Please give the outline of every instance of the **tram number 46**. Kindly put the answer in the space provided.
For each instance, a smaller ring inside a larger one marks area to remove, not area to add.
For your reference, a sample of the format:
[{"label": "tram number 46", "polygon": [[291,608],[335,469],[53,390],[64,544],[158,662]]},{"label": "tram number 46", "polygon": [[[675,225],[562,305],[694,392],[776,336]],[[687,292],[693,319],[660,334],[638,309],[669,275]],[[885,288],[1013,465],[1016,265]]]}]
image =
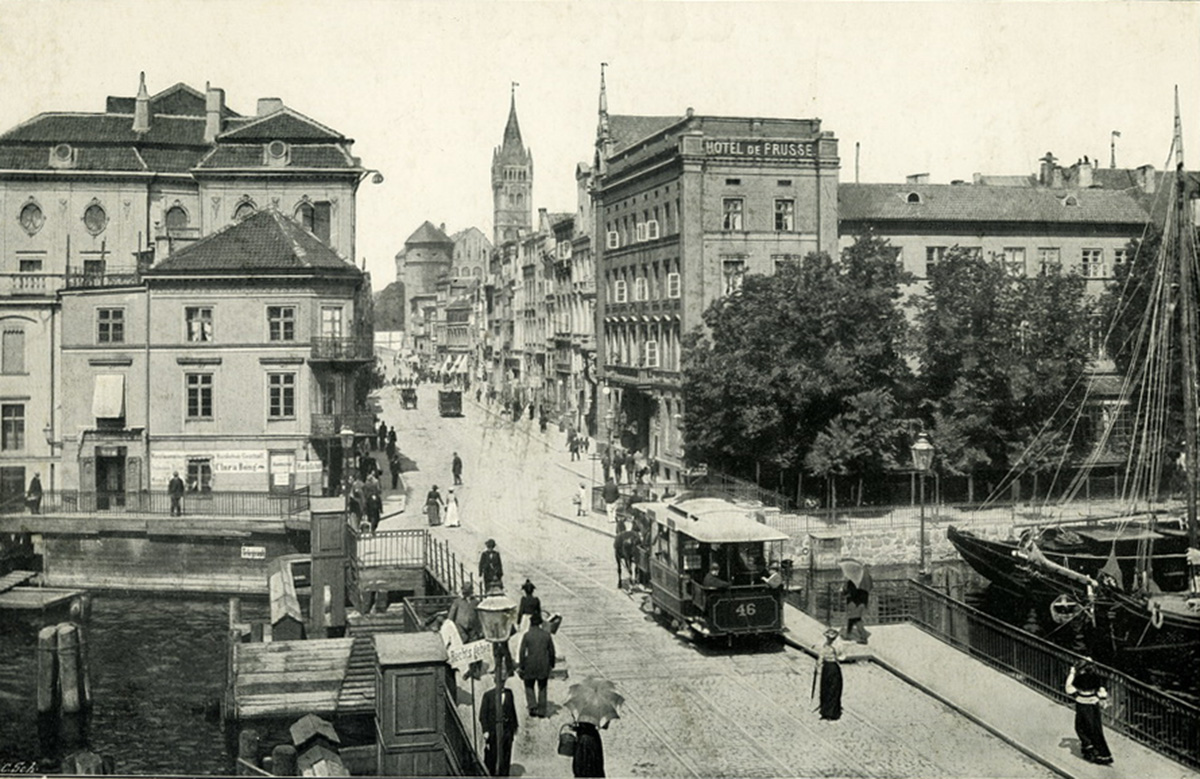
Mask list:
[{"label": "tram number 46", "polygon": [[756,613],[756,605],[753,603],[740,603],[734,610],[737,615],[744,618],[753,617]]}]

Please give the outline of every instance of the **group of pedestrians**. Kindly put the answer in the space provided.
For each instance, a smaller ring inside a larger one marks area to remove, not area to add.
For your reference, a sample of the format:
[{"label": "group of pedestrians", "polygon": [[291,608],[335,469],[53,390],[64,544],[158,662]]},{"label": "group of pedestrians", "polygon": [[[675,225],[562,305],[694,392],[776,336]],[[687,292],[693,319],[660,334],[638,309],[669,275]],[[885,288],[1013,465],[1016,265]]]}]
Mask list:
[{"label": "group of pedestrians", "polygon": [[611,477],[617,484],[640,485],[654,484],[658,479],[659,464],[656,458],[652,456],[648,457],[639,450],[632,451],[615,446],[609,446],[601,456],[601,463],[605,482]]},{"label": "group of pedestrians", "polygon": [[451,464],[451,469],[454,487],[449,488],[448,493],[444,498],[439,491],[438,485],[433,485],[427,494],[425,502],[425,508],[428,524],[433,527],[444,523],[448,527],[457,527],[461,526],[458,498],[456,494],[456,487],[463,484],[462,479],[463,463],[458,453],[454,451]]}]

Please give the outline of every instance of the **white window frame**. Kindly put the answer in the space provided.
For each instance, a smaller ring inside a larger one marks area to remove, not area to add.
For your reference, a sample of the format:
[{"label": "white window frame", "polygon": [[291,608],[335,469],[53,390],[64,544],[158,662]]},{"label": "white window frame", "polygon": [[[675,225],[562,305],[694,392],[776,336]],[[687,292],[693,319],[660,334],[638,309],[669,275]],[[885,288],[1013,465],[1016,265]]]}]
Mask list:
[{"label": "white window frame", "polygon": [[660,236],[660,232],[659,221],[656,219],[651,219],[646,222],[646,232],[647,240],[657,240]]},{"label": "white window frame", "polygon": [[924,277],[929,278],[933,267],[937,264],[943,261],[948,247],[944,246],[927,246],[925,250],[925,262]]},{"label": "white window frame", "polygon": [[647,368],[660,368],[660,353],[658,341],[652,339],[646,341],[643,346],[644,364]]},{"label": "white window frame", "polygon": [[633,301],[643,301],[648,300],[648,289],[647,278],[639,276],[634,279],[634,286]]},{"label": "white window frame", "polygon": [[608,230],[606,237],[606,249],[616,249],[620,248],[620,235],[618,231],[612,230]]},{"label": "white window frame", "polygon": [[[215,339],[215,310],[213,306],[184,306],[184,315],[185,341],[189,343],[212,343]],[[195,311],[195,317],[191,316]]]},{"label": "white window frame", "polygon": [[666,286],[668,298],[681,298],[681,277],[679,272],[671,272],[667,274]]},{"label": "white window frame", "polygon": [[628,302],[628,287],[627,282],[623,279],[617,279],[614,283],[614,303],[622,304]]},{"label": "white window frame", "polygon": [[1038,247],[1038,268],[1040,274],[1045,274],[1051,265],[1061,267],[1061,247]]},{"label": "white window frame", "polygon": [[638,242],[642,242],[646,241],[647,230],[645,222],[638,222],[635,226],[635,240]]},{"label": "white window frame", "polygon": [[1013,275],[1027,276],[1027,253],[1025,247],[1005,247],[1003,250],[1003,256],[1006,267]]},{"label": "white window frame", "polygon": [[744,229],[745,207],[745,199],[741,197],[727,197],[722,199],[722,230],[727,231],[741,231]]},{"label": "white window frame", "polygon": [[1081,249],[1080,260],[1080,273],[1084,278],[1093,279],[1102,279],[1107,277],[1103,249],[1090,247]]},{"label": "white window frame", "polygon": [[774,228],[776,232],[795,232],[795,200],[792,198],[779,198],[774,201],[775,205],[774,216]]},{"label": "white window frame", "polygon": [[[266,307],[267,329],[267,338],[270,343],[295,342],[297,333],[297,319],[298,307],[293,304],[271,304]],[[291,337],[285,337],[285,324],[291,324]],[[279,326],[279,338],[274,337],[273,326],[276,322]],[[276,309],[279,313],[279,317],[271,317],[272,309]],[[290,317],[284,314],[290,310]]]},{"label": "white window frame", "polygon": [[[214,374],[210,372],[189,372],[184,374],[184,419],[202,421],[215,419],[215,387]],[[191,414],[192,396],[193,389],[196,393],[196,414]],[[204,414],[204,395],[207,395],[208,415]]]},{"label": "white window frame", "polygon": [[[287,420],[296,418],[297,398],[297,376],[295,372],[268,372],[267,377],[267,419],[272,420]],[[276,391],[278,391],[278,404],[275,397]],[[276,404],[279,408],[276,414]]]},{"label": "white window frame", "polygon": [[[125,307],[116,307],[103,306],[96,309],[96,344],[112,344],[125,343],[124,335],[125,325]],[[119,327],[119,337],[114,337],[114,326]],[[107,326],[107,338],[104,330]]]}]

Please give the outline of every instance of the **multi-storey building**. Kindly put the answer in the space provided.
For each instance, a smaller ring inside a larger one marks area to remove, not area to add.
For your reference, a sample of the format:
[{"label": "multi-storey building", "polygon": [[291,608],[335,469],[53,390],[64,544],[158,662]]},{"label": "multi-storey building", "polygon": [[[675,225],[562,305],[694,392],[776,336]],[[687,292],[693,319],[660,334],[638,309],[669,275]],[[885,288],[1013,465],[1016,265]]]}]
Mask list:
[{"label": "multi-storey building", "polygon": [[454,243],[445,233],[444,224],[439,228],[427,220],[404,242],[404,247],[395,257],[397,278],[404,283],[405,328],[410,346],[418,358],[430,366],[436,358],[437,346],[437,287],[440,280],[450,274],[454,260]]},{"label": "multi-storey building", "polygon": [[656,457],[669,477],[683,466],[680,336],[702,324],[702,311],[721,297],[737,293],[745,273],[773,273],[776,266],[812,251],[836,251],[839,165],[837,139],[815,119],[773,119],[701,116],[689,111],[682,117],[609,116],[602,79],[593,186],[595,268],[598,286],[596,308],[597,356],[603,383],[600,438]]},{"label": "multi-storey building", "polygon": [[140,284],[69,288],[62,292],[63,487],[98,493],[104,504],[124,505],[126,493],[164,489],[176,471],[199,491],[290,491],[301,485],[318,489],[340,481],[344,456],[337,436],[347,427],[364,436],[372,432],[373,415],[366,408],[365,367],[374,361],[369,312],[369,278],[310,231],[274,209],[266,209],[182,249],[143,273]]},{"label": "multi-storey building", "polygon": [[109,97],[103,113],[50,112],[37,115],[0,135],[0,273],[0,419],[0,501],[19,496],[33,471],[40,472],[46,489],[60,486],[59,465],[70,430],[63,426],[60,289],[136,284],[154,259],[263,208],[274,207],[290,215],[353,262],[356,191],[368,172],[351,153],[352,139],[287,107],[277,98],[260,98],[255,115],[242,115],[227,107],[223,90],[209,88],[203,93],[181,82],[151,97],[143,77],[136,97]]}]

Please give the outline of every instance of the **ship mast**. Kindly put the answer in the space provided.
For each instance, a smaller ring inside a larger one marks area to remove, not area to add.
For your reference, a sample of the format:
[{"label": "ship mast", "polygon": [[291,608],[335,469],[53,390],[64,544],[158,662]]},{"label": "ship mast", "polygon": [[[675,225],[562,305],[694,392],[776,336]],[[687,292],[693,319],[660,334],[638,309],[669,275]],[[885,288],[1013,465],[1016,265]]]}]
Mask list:
[{"label": "ship mast", "polygon": [[1197,518],[1197,459],[1197,323],[1193,252],[1194,240],[1190,206],[1186,193],[1178,90],[1176,86],[1174,139],[1175,155],[1175,204],[1174,234],[1168,238],[1175,246],[1179,268],[1183,367],[1186,499],[1187,503],[1187,523],[1190,548],[1199,548]]}]

